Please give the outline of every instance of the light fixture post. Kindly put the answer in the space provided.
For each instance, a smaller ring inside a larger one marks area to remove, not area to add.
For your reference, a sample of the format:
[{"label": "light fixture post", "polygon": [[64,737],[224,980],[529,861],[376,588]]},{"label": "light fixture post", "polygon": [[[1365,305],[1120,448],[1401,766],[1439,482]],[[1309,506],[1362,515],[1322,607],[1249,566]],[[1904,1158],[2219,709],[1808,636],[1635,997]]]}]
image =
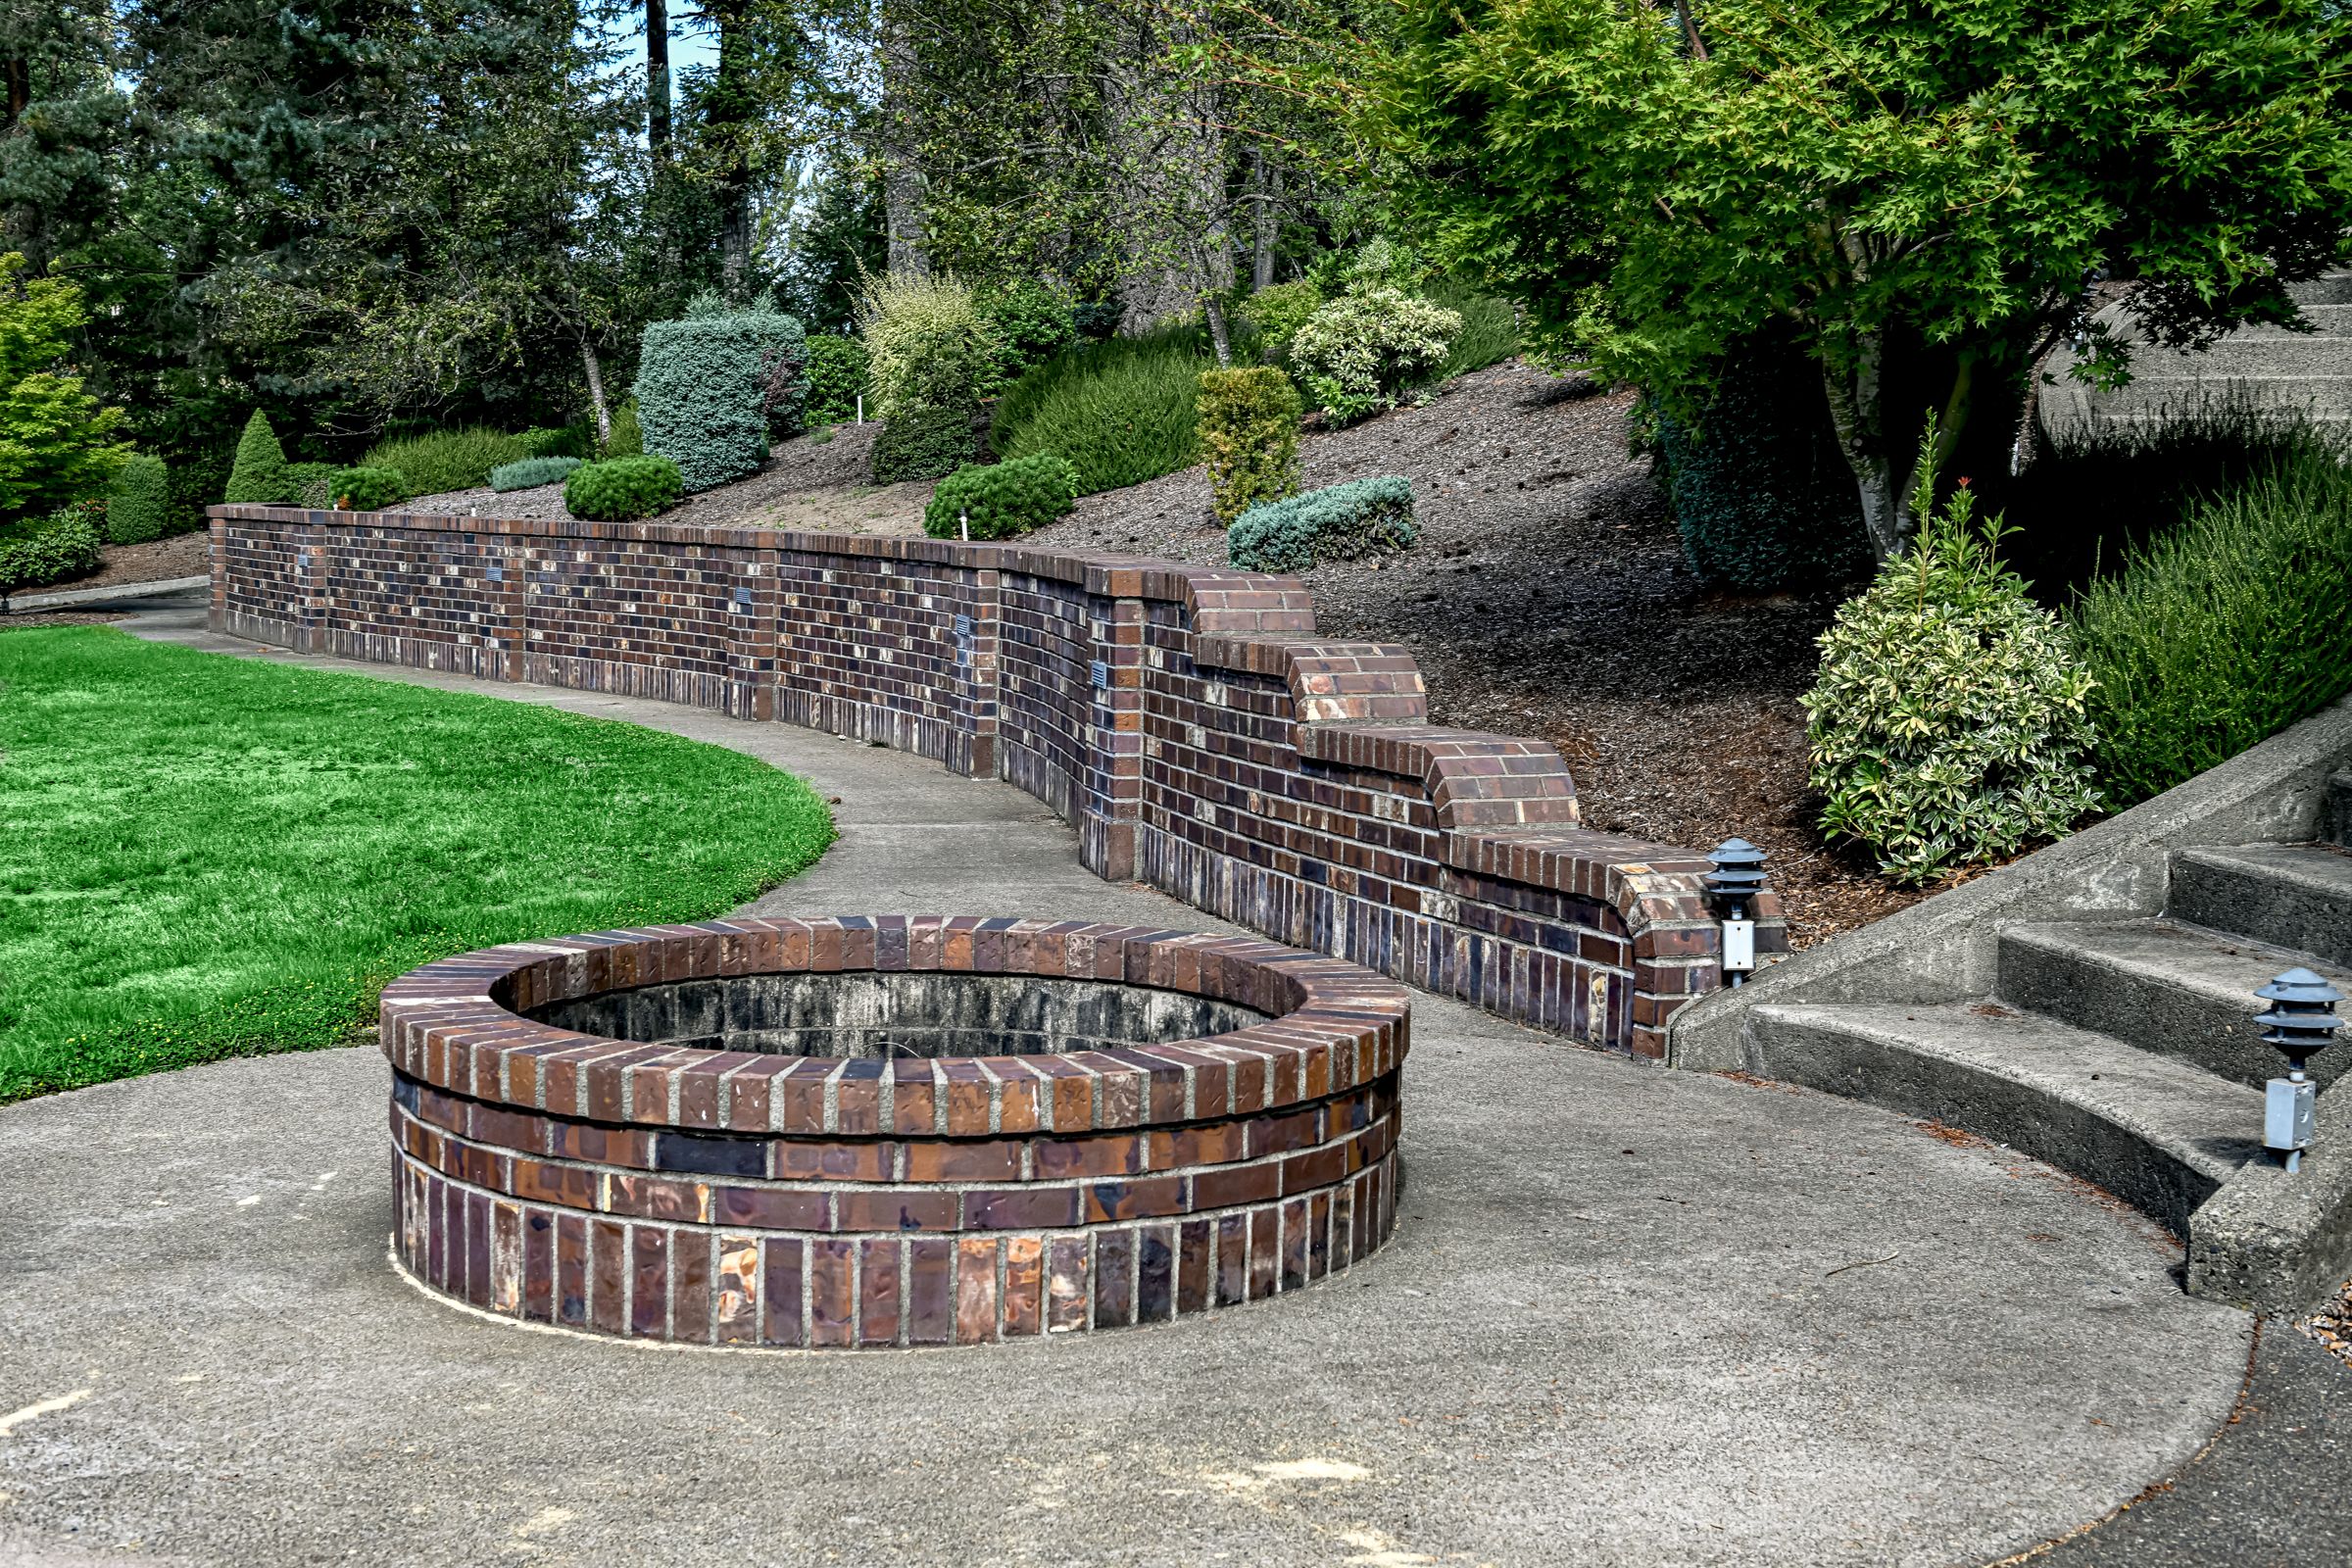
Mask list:
[{"label": "light fixture post", "polygon": [[2261,1038],[2288,1057],[2289,1076],[2268,1081],[2265,1094],[2264,1145],[2280,1157],[2288,1173],[2298,1172],[2303,1153],[2311,1147],[2318,1087],[2306,1077],[2306,1059],[2328,1048],[2342,1023],[2333,1006],[2345,997],[2322,976],[2301,965],[2282,972],[2254,994],[2269,1006],[2253,1020],[2264,1029]]},{"label": "light fixture post", "polygon": [[1734,837],[1717,846],[1708,856],[1714,869],[1703,878],[1704,885],[1717,902],[1721,912],[1721,966],[1726,985],[1738,988],[1756,967],[1753,906],[1766,885],[1766,852],[1742,838]]}]

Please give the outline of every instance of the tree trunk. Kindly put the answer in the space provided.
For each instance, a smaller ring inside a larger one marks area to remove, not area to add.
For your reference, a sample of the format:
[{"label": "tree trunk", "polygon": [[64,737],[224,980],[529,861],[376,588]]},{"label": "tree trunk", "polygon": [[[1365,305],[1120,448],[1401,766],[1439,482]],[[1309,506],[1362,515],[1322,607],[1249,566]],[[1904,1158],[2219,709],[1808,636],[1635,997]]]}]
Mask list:
[{"label": "tree trunk", "polygon": [[713,80],[707,96],[709,139],[715,144],[716,170],[712,184],[720,215],[722,292],[730,304],[741,305],[747,294],[752,233],[749,123],[754,114],[749,84],[749,0],[706,0],[705,15],[717,26],[719,37]]},{"label": "tree trunk", "polygon": [[1216,292],[1207,292],[1200,297],[1210,334],[1215,359],[1219,368],[1230,368],[1233,362],[1228,324],[1222,300]]},{"label": "tree trunk", "polygon": [[924,277],[930,272],[923,231],[921,175],[907,103],[917,73],[914,50],[905,25],[886,9],[883,20],[880,56],[882,78],[882,145],[887,271],[893,277]]},{"label": "tree trunk", "polygon": [[1840,448],[1855,477],[1863,519],[1874,556],[1881,563],[1900,553],[1907,530],[1901,479],[1889,458],[1884,436],[1884,412],[1880,373],[1884,345],[1876,335],[1866,335],[1859,345],[1854,366],[1847,371],[1824,365],[1824,385]]},{"label": "tree trunk", "polygon": [[600,456],[610,447],[612,436],[611,419],[601,374],[601,365],[592,342],[583,332],[578,341],[597,432],[597,451]]},{"label": "tree trunk", "polygon": [[1190,27],[1179,20],[1162,30],[1148,13],[1120,42],[1109,72],[1108,111],[1118,148],[1117,168],[1120,237],[1126,254],[1119,288],[1123,309],[1120,331],[1134,335],[1200,309],[1202,295],[1231,288],[1235,278],[1225,176],[1226,160],[1213,85],[1187,81],[1167,64],[1168,47],[1190,41]]},{"label": "tree trunk", "polygon": [[4,82],[5,102],[5,121],[0,122],[0,130],[14,130],[29,103],[29,65],[25,58],[17,55],[0,62],[0,82]]},{"label": "tree trunk", "polygon": [[647,48],[647,129],[648,145],[657,161],[664,159],[671,136],[671,95],[666,0],[644,0]]},{"label": "tree trunk", "polygon": [[1276,247],[1279,237],[1277,205],[1280,196],[1281,172],[1268,167],[1262,152],[1252,152],[1250,178],[1253,202],[1251,270],[1252,289],[1265,289],[1275,282]]}]

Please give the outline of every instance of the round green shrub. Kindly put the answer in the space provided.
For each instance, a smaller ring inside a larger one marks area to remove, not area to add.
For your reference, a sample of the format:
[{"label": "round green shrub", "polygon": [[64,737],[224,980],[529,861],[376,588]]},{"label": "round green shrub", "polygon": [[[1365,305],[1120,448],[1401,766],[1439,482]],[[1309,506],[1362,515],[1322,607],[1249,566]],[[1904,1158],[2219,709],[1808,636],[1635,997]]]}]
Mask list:
[{"label": "round green shrub", "polygon": [[265,414],[257,408],[250,416],[239,441],[222,500],[227,504],[277,505],[292,502],[296,498],[286,472],[287,466],[283,451]]},{"label": "round green shrub", "polygon": [[1973,498],[1964,487],[1939,515],[1933,512],[1933,468],[1923,452],[1921,490],[1913,505],[1921,525],[1909,551],[1886,562],[1869,590],[1844,605],[1819,641],[1823,654],[1816,684],[1801,701],[1808,715],[1812,785],[1826,797],[1822,829],[1871,846],[1886,875],[1910,886],[2013,854],[2034,841],[2060,836],[2101,804],[2086,760],[2096,741],[2086,703],[2095,683],[2064,623],[2031,600],[2026,583],[1997,561],[2000,521],[1972,522]]},{"label": "round green shrub", "polygon": [[340,464],[302,462],[288,464],[287,468],[288,480],[293,489],[296,504],[307,509],[325,510],[334,507],[333,476],[342,468]]},{"label": "round green shrub", "polygon": [[120,545],[157,539],[164,532],[170,508],[169,468],[162,458],[147,454],[132,454],[118,471],[107,498],[107,527],[109,540]]},{"label": "round green shrub", "polygon": [[1460,314],[1388,284],[1375,284],[1327,302],[1292,336],[1289,359],[1319,405],[1345,423],[1398,405],[1408,392],[1428,382],[1445,364],[1450,343],[1463,327]]},{"label": "round green shrub", "polygon": [[1077,478],[1068,464],[1054,454],[1042,453],[1004,463],[959,469],[941,481],[925,511],[924,528],[931,536],[946,539],[995,540],[1023,534],[1068,514],[1077,494]]},{"label": "round green shrub", "polygon": [[1198,444],[1211,480],[1213,513],[1221,525],[1229,525],[1248,507],[1289,496],[1298,490],[1301,403],[1296,388],[1282,370],[1269,367],[1206,370],[1200,375]]},{"label": "round green shrub", "polygon": [[861,340],[852,335],[816,334],[807,339],[806,354],[809,386],[806,416],[810,424],[834,423],[854,418],[858,411],[858,398],[868,390],[868,355]]},{"label": "round green shrub", "polygon": [[878,484],[940,478],[972,462],[977,449],[971,413],[963,409],[914,406],[903,409],[886,419],[869,452],[873,479]]},{"label": "round green shrub", "polygon": [[[1148,350],[1119,352],[1120,340],[1101,346],[1107,351],[1099,367],[1050,377],[1016,427],[1004,434],[997,445],[1000,455],[1008,459],[1049,451],[1061,455],[1077,473],[1081,495],[1141,483],[1182,469],[1198,461],[1198,398],[1200,373],[1216,367],[1212,359],[1188,347],[1191,338],[1171,335]],[[1044,379],[1057,362],[1031,373]]]},{"label": "round green shrub", "polygon": [[996,340],[998,383],[1005,386],[1034,366],[1045,363],[1069,346],[1077,336],[1070,304],[1064,296],[1032,279],[1025,278],[980,291],[975,304]]},{"label": "round green shrub", "polygon": [[21,519],[0,532],[0,595],[45,586],[97,571],[102,563],[101,545],[105,519],[104,503],[89,501],[76,504],[45,517]]},{"label": "round green shrub", "polygon": [[564,486],[564,504],[573,517],[585,520],[625,521],[650,516],[680,501],[686,490],[676,462],[662,456],[642,456],[588,463],[572,470]]},{"label": "round green shrub", "polygon": [[1405,550],[1418,540],[1413,493],[1408,479],[1392,475],[1353,481],[1251,507],[1240,514],[1227,532],[1229,564],[1244,570],[1285,572],[1305,570],[1323,561],[1356,559]]},{"label": "round green shrub", "polygon": [[687,489],[699,492],[757,472],[770,455],[772,429],[797,427],[807,393],[804,330],[798,318],[772,310],[749,310],[655,323],[646,327],[634,390],[645,452],[673,461]]},{"label": "round green shrub", "polygon": [[548,485],[566,477],[582,465],[582,459],[570,456],[541,456],[503,465],[491,470],[489,480],[491,489],[503,493]]},{"label": "round green shrub", "polygon": [[353,511],[380,511],[406,500],[409,493],[403,473],[395,468],[371,466],[359,466],[336,470],[328,480],[335,508]]}]

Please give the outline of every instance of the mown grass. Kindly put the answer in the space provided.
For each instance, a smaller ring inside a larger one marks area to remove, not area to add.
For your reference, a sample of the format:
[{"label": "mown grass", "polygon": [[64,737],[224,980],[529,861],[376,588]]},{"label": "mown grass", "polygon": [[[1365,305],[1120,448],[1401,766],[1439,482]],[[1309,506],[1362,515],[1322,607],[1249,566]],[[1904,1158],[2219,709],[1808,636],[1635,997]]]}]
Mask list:
[{"label": "mown grass", "polygon": [[474,696],[222,658],[139,642],[104,627],[26,629],[0,634],[0,1102],[231,1055],[333,1046],[364,1037],[383,982],[431,958],[508,940],[717,915],[812,862],[834,836],[828,809],[803,781],[738,754],[648,730]]}]

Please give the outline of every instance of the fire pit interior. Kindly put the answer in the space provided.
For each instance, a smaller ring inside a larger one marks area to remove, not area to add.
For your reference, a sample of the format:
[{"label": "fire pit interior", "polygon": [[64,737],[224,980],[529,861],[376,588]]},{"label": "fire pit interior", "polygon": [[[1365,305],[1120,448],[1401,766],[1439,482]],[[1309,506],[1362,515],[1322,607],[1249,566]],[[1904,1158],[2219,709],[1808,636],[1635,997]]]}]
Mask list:
[{"label": "fire pit interior", "polygon": [[1062,922],[899,916],[720,921],[513,945],[429,964],[385,989],[380,1035],[391,1063],[397,1262],[427,1288],[495,1313],[606,1335],[752,1348],[887,1348],[978,1343],[1164,1320],[1299,1290],[1358,1261],[1385,1242],[1393,1224],[1400,1067],[1409,1042],[1407,993],[1354,965],[1254,940]]}]

